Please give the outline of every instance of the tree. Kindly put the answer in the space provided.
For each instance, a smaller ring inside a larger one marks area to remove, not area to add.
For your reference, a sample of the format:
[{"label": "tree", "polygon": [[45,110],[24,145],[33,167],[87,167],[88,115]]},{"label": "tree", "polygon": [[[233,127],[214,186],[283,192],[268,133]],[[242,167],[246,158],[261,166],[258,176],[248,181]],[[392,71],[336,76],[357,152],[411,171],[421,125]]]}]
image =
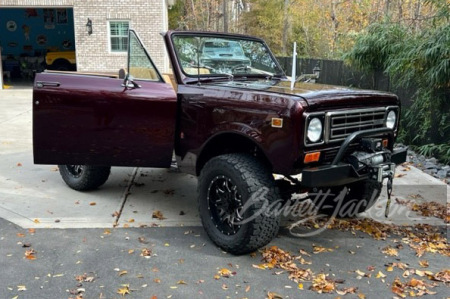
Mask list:
[{"label": "tree", "polygon": [[[450,27],[449,23],[450,13],[450,8],[439,1],[429,1],[424,4],[429,5],[428,10],[435,13],[423,19],[415,18],[410,20],[409,25],[405,23],[393,23],[388,20],[381,23],[373,24],[357,38],[355,45],[346,55],[346,59],[354,66],[367,71],[381,70],[390,75],[395,85],[402,87],[410,87],[414,86],[417,90],[411,107],[404,113],[402,137],[403,141],[409,144],[418,146],[419,151],[440,156],[444,162],[450,162]],[[416,25],[420,21],[420,26]]]}]

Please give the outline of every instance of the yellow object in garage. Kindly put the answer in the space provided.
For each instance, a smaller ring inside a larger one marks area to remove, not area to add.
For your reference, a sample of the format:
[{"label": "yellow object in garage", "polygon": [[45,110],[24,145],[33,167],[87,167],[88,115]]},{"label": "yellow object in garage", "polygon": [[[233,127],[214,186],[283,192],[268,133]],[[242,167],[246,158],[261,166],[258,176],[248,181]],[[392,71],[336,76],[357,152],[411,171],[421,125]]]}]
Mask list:
[{"label": "yellow object in garage", "polygon": [[55,70],[75,70],[76,68],[76,60],[75,51],[57,51],[53,52],[47,52],[45,59],[46,63],[48,69]]}]

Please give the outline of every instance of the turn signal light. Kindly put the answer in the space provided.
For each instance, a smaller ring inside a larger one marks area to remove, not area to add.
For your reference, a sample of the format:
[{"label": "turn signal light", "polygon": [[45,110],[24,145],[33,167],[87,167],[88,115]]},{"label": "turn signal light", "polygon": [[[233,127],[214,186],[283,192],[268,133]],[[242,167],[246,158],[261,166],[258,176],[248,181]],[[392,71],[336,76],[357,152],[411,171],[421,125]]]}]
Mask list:
[{"label": "turn signal light", "polygon": [[315,162],[319,161],[320,156],[320,152],[312,152],[314,153],[309,153],[305,155],[304,161],[305,165],[307,163]]},{"label": "turn signal light", "polygon": [[386,148],[388,147],[388,139],[383,139],[382,142],[383,147]]}]

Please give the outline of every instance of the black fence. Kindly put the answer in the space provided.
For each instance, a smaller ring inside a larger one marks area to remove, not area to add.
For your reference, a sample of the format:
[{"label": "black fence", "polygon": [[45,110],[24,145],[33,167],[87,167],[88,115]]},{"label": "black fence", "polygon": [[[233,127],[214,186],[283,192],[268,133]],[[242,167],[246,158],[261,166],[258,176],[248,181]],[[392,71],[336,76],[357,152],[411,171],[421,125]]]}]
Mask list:
[{"label": "black fence", "polygon": [[[320,78],[315,82],[325,84],[336,85],[352,87],[366,89],[370,89],[393,92],[400,98],[403,106],[408,107],[411,105],[411,99],[416,91],[411,89],[394,88],[389,77],[383,73],[379,72],[368,74],[358,71],[344,64],[344,61],[332,60],[311,59],[305,58],[297,58],[296,73],[297,77],[303,74],[313,74],[313,68],[319,66],[321,70]],[[291,76],[292,68],[292,57],[277,57],[277,59],[288,76]]]}]

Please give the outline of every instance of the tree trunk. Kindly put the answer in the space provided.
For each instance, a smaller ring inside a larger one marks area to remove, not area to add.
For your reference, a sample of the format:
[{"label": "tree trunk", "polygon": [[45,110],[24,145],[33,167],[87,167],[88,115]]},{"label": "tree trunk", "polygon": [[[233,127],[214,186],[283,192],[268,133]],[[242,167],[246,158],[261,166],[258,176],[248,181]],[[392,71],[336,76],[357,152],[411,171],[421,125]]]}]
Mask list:
[{"label": "tree trunk", "polygon": [[223,30],[224,32],[228,32],[228,7],[227,0],[223,0]]},{"label": "tree trunk", "polygon": [[287,0],[284,0],[283,19],[284,24],[283,24],[282,43],[282,52],[283,56],[286,56],[287,54],[288,33],[289,29],[289,17],[288,13],[289,3],[291,1]]}]

